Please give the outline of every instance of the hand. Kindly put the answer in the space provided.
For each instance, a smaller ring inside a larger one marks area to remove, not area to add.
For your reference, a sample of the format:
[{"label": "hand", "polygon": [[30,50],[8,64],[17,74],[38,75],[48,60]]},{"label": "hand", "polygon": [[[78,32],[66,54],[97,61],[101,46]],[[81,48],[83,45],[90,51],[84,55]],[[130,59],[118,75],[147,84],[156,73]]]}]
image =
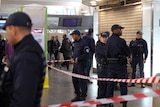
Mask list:
[{"label": "hand", "polygon": [[145,63],[146,63],[146,60],[142,61]]},{"label": "hand", "polygon": [[130,58],[128,58],[128,62],[131,63],[132,59]]},{"label": "hand", "polygon": [[71,62],[74,63],[75,63],[74,59],[72,57]]},{"label": "hand", "polygon": [[76,58],[75,61],[76,65],[78,62],[78,58]]}]

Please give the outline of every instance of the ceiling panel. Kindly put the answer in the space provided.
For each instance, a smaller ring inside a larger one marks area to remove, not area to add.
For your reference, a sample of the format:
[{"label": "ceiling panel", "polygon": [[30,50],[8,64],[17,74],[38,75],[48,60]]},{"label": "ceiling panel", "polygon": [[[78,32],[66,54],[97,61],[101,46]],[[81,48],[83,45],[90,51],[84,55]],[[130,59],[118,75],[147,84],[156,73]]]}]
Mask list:
[{"label": "ceiling panel", "polygon": [[63,6],[70,5],[76,5],[76,3],[81,3],[81,0],[0,0],[1,2],[0,10],[0,14],[1,16],[5,15],[9,15],[8,14],[21,6],[28,4],[39,4],[48,6],[49,5],[65,5]]}]

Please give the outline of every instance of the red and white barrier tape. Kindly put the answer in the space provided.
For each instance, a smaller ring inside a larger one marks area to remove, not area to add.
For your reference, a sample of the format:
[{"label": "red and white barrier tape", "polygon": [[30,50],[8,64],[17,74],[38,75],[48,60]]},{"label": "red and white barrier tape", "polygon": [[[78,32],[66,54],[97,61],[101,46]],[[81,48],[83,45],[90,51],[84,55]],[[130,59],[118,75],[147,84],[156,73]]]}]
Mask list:
[{"label": "red and white barrier tape", "polygon": [[47,62],[53,62],[51,63],[56,62],[70,62],[72,60],[50,60]]},{"label": "red and white barrier tape", "polygon": [[160,83],[160,77],[156,76],[156,77],[145,78],[133,79],[119,79],[105,78],[100,78],[90,77],[82,75],[77,74],[70,72],[58,69],[52,66],[49,66],[50,68],[63,73],[68,75],[71,76],[83,79],[93,80],[104,81],[110,81],[117,82],[132,83]]},{"label": "red and white barrier tape", "polygon": [[160,96],[160,90],[154,90],[156,91],[152,91],[147,93],[141,93],[130,95],[117,96],[115,97],[110,98],[106,98],[94,100],[89,100],[77,102],[71,102],[62,104],[58,104],[46,106],[42,106],[45,107],[77,107],[86,106],[90,106],[102,104],[106,104],[113,103],[117,102],[130,101],[136,100],[148,97],[155,97]]}]

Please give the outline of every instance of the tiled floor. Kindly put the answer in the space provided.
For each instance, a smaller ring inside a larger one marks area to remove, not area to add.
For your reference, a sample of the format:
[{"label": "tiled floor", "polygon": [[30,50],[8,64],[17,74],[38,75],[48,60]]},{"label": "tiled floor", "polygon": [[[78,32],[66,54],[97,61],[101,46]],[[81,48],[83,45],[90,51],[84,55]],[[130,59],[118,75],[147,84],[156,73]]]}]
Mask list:
[{"label": "tiled floor", "polygon": [[[70,102],[70,101],[74,96],[74,92],[71,77],[65,74],[61,73],[57,71],[51,70],[49,70],[49,89],[44,89],[43,92],[42,100],[41,104],[42,106],[49,105],[58,104],[63,103]],[[128,102],[128,107],[152,107],[152,98],[146,98],[144,99],[133,101]],[[87,99],[96,99],[97,93],[97,81],[93,80],[93,84],[88,84],[88,94]],[[144,92],[148,92],[152,90],[151,87],[141,88],[140,89],[140,85],[137,84],[136,87],[129,87],[128,90],[128,94],[131,94]],[[116,103],[115,102],[114,107],[120,107],[123,106],[119,103]],[[119,91],[115,91],[115,96],[119,95]],[[91,76],[96,77],[98,76],[95,74],[91,74]],[[63,67],[62,69],[64,69]],[[69,72],[71,72],[70,70]]]}]

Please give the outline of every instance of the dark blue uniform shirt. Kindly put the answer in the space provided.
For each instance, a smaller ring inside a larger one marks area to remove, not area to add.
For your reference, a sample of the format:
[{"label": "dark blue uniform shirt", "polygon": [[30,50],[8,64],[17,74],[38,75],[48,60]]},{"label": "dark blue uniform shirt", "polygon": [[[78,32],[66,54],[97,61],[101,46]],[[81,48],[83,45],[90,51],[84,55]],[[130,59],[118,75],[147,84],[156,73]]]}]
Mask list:
[{"label": "dark blue uniform shirt", "polygon": [[84,72],[85,67],[86,69],[86,62],[89,57],[89,48],[86,42],[87,41],[85,41],[82,39],[78,40],[80,41],[74,41],[74,45],[73,56],[74,59],[78,58],[78,62],[79,63],[75,64],[74,63],[73,72],[83,74]]},{"label": "dark blue uniform shirt", "polygon": [[130,43],[130,47],[129,45],[131,53],[133,57],[137,55],[138,56],[143,57],[143,53],[144,55],[144,59],[146,60],[148,56],[148,50],[147,43],[144,39],[140,38],[139,39],[135,38],[137,39],[131,41]]},{"label": "dark blue uniform shirt", "polygon": [[111,38],[110,36],[109,39],[107,41],[107,45],[106,43],[107,47],[107,53],[106,53],[108,58],[118,58],[120,54],[121,55],[126,56],[126,57],[130,55],[130,51],[128,46],[127,45],[125,40],[119,37],[120,36],[116,34],[112,34]]},{"label": "dark blue uniform shirt", "polygon": [[96,46],[95,52],[96,56],[96,58],[105,58],[106,56],[106,44],[101,42],[98,42]]},{"label": "dark blue uniform shirt", "polygon": [[[41,93],[43,85],[44,71],[45,67],[44,63],[44,59],[43,59],[40,57],[43,53],[43,51],[39,44],[36,42],[32,36],[33,35],[28,35],[21,41],[14,46],[15,54],[11,60],[11,64],[9,70],[6,74],[6,76],[3,82],[3,90],[5,94],[9,96],[11,102],[9,106],[6,107],[40,107],[40,101]],[[29,45],[30,45],[40,52],[39,55],[37,53],[30,51],[25,51],[23,52],[24,47],[28,46]]]}]

